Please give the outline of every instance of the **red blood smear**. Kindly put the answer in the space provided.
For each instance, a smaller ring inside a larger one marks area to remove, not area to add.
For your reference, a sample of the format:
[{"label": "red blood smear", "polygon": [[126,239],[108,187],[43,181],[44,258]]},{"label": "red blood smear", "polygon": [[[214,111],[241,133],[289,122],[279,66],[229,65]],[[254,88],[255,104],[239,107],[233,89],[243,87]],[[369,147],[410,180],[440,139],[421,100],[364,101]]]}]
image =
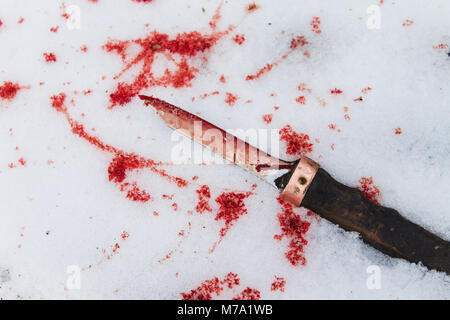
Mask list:
[{"label": "red blood smear", "polygon": [[260,300],[261,296],[260,291],[247,287],[247,288],[243,290],[240,294],[232,299],[233,300]]},{"label": "red blood smear", "polygon": [[237,34],[231,39],[235,42],[240,45],[242,45],[242,44],[245,40],[245,35],[241,34]]},{"label": "red blood smear", "polygon": [[149,3],[153,1],[151,0],[132,0],[132,1],[140,3],[142,2],[143,3]]},{"label": "red blood smear", "polygon": [[313,18],[310,24],[312,27],[312,31],[315,33],[319,34],[321,33],[320,24],[321,22],[319,17],[313,17]]},{"label": "red blood smear", "polygon": [[232,93],[227,92],[226,95],[225,103],[226,103],[230,106],[234,106],[236,102],[239,97],[237,95],[233,95]]},{"label": "red blood smear", "polygon": [[[144,38],[123,41],[117,40],[110,41],[102,47],[109,52],[115,52],[120,55],[125,64],[125,66],[115,78],[119,78],[124,73],[137,64],[142,64],[140,72],[134,79],[133,83],[128,83],[122,82],[118,83],[117,88],[110,96],[111,107],[118,105],[122,106],[130,102],[132,98],[139,94],[142,90],[156,86],[171,86],[175,88],[185,87],[189,87],[199,69],[190,66],[187,59],[207,50],[214,46],[218,40],[232,30],[231,26],[227,31],[208,34],[202,34],[197,31],[188,32],[177,34],[174,38],[170,38],[169,35],[154,31]],[[165,70],[164,74],[160,77],[156,77],[152,72],[152,67],[158,54],[165,56],[169,61],[174,63],[176,67],[176,71]],[[140,46],[140,52],[134,56],[129,56],[126,51],[131,45],[136,45]],[[212,21],[212,27],[215,28],[215,24],[220,18],[219,7]],[[179,59],[177,62],[173,55],[177,55]]]},{"label": "red blood smear", "polygon": [[329,124],[328,126],[331,130],[335,130],[336,129],[336,125],[334,124]]},{"label": "red blood smear", "polygon": [[290,51],[274,62],[272,63],[267,63],[265,66],[258,70],[256,74],[246,76],[246,80],[253,80],[257,79],[263,75],[264,74],[270,71],[276,66],[289,56],[298,46],[302,47],[309,43],[308,42],[304,36],[298,36],[292,39],[291,40]]},{"label": "red blood smear", "polygon": [[278,291],[284,292],[285,290],[286,280],[282,277],[275,276],[275,280],[271,285],[271,291],[275,291],[280,290]]},{"label": "red blood smear", "polygon": [[226,83],[226,79],[224,75],[221,75],[220,80],[219,78],[220,82],[225,83]]},{"label": "red blood smear", "polygon": [[14,98],[20,90],[21,89],[18,83],[13,83],[8,81],[4,81],[2,86],[0,86],[0,98],[10,100]]},{"label": "red blood smear", "polygon": [[281,141],[286,141],[286,153],[290,155],[304,155],[308,153],[313,151],[313,144],[309,142],[310,140],[309,136],[306,134],[294,132],[289,124],[285,126],[279,132]]},{"label": "red blood smear", "polygon": [[202,283],[197,288],[192,290],[188,293],[181,293],[183,300],[211,300],[214,294],[218,297],[224,289],[223,285],[230,289],[240,284],[240,280],[238,275],[230,272],[222,281],[217,277],[212,278],[211,280],[207,280]]},{"label": "red blood smear", "polygon": [[26,165],[26,161],[22,158],[21,158],[17,161],[23,166],[25,166]]},{"label": "red blood smear", "polygon": [[263,115],[263,121],[267,123],[268,124],[271,122],[273,117],[272,114],[267,114]]},{"label": "red blood smear", "polygon": [[395,134],[398,135],[402,134],[402,129],[399,127],[395,129]]},{"label": "red blood smear", "polygon": [[306,104],[306,100],[305,96],[298,96],[300,97],[296,98],[296,102],[300,103],[301,104]]},{"label": "red blood smear", "polygon": [[344,92],[341,90],[336,88],[331,90],[330,89],[331,94],[335,94],[336,95],[341,94]]},{"label": "red blood smear", "polygon": [[51,97],[53,107],[59,112],[64,114],[74,134],[85,140],[92,145],[101,150],[115,155],[108,168],[108,180],[119,185],[121,191],[127,192],[127,198],[134,201],[145,202],[149,200],[150,196],[146,191],[139,189],[135,183],[122,183],[126,178],[129,171],[141,169],[149,169],[160,176],[165,178],[171,182],[176,183],[178,187],[184,187],[188,185],[187,181],[181,178],[169,175],[165,170],[157,168],[162,164],[151,159],[147,159],[133,153],[127,153],[103,142],[97,137],[91,135],[86,132],[83,125],[71,117],[64,105],[66,96],[64,92]]},{"label": "red blood smear", "polygon": [[0,22],[0,28],[3,24],[2,20],[1,19]]},{"label": "red blood smear", "polygon": [[225,236],[227,232],[238,219],[243,215],[247,214],[247,210],[244,203],[244,199],[245,199],[251,195],[251,192],[244,193],[230,192],[226,192],[217,197],[215,201],[220,205],[219,211],[216,215],[215,220],[225,220],[225,227],[220,230],[221,237]]},{"label": "red blood smear", "polygon": [[197,192],[199,201],[195,209],[199,213],[204,213],[202,212],[207,211],[211,212],[212,210],[209,204],[209,201],[211,197],[210,190],[209,186],[205,185],[203,185],[195,192]]},{"label": "red blood smear", "polygon": [[60,26],[55,26],[57,27],[52,27],[51,26],[50,31],[56,33],[58,31],[59,27]]},{"label": "red blood smear", "polygon": [[306,259],[304,256],[304,248],[308,242],[305,238],[305,236],[310,226],[309,222],[302,220],[300,216],[294,213],[292,205],[278,198],[278,202],[281,204],[282,212],[278,214],[278,218],[282,231],[281,235],[275,235],[274,238],[280,240],[286,237],[291,239],[289,246],[289,251],[285,253],[285,255],[289,262],[294,266],[306,264]]},{"label": "red blood smear", "polygon": [[374,186],[373,178],[371,177],[363,177],[359,180],[360,186],[359,185],[358,188],[369,200],[377,204],[380,204],[379,199],[381,197],[381,193],[379,187],[375,185]]},{"label": "red blood smear", "polygon": [[43,55],[46,61],[47,62],[51,63],[52,62],[56,62],[57,58],[56,60],[56,55],[53,53],[43,53]]},{"label": "red blood smear", "polygon": [[25,19],[22,17],[20,17],[20,19],[18,21],[19,24],[22,24],[23,23]]}]

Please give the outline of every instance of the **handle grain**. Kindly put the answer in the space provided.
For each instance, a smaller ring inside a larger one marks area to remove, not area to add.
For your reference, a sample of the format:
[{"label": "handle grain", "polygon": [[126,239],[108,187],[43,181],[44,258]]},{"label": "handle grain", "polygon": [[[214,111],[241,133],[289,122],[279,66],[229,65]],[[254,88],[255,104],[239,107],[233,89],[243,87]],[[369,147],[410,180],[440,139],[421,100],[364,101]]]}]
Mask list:
[{"label": "handle grain", "polygon": [[392,257],[404,259],[416,263],[420,262],[427,267],[450,274],[450,243],[401,216],[396,210],[378,205],[369,200],[357,189],[348,187],[334,180],[324,169],[320,168],[310,186],[302,202],[302,206],[315,212],[322,217],[338,225],[346,230],[359,232],[364,241],[384,253]]}]

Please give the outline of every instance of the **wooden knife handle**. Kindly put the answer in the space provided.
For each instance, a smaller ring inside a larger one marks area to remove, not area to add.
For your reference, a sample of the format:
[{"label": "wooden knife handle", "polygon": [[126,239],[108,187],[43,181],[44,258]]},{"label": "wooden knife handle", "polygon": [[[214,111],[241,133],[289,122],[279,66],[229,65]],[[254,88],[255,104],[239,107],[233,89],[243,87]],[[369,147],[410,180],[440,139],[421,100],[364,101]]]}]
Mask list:
[{"label": "wooden knife handle", "polygon": [[450,243],[401,216],[396,210],[378,205],[369,200],[357,189],[346,186],[333,179],[324,169],[320,168],[316,174],[302,202],[302,206],[313,211],[322,217],[338,225],[346,230],[359,232],[364,241],[384,253],[392,257],[404,259],[416,263],[420,262],[427,267],[450,274]]}]

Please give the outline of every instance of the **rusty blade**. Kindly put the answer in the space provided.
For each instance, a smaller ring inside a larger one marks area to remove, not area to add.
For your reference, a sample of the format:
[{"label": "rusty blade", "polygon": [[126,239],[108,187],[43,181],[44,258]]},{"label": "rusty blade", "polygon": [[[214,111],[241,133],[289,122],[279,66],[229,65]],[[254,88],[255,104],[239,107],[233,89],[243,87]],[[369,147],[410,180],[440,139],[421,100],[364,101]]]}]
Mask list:
[{"label": "rusty blade", "polygon": [[268,181],[274,185],[274,180],[280,176],[288,172],[293,168],[293,164],[274,157],[264,152],[220,128],[201,118],[160,99],[143,95],[138,96],[144,101],[146,106],[150,105],[168,126],[197,142],[207,147],[227,160],[248,170],[257,176]]}]

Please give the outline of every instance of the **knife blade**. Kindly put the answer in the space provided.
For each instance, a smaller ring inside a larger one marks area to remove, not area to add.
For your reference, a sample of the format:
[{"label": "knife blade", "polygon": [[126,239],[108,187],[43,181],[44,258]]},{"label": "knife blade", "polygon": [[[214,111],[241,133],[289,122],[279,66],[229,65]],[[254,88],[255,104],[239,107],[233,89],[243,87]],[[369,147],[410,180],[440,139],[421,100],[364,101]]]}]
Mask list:
[{"label": "knife blade", "polygon": [[450,243],[400,215],[396,210],[376,204],[366,198],[360,190],[341,184],[315,162],[307,157],[302,157],[298,160],[293,162],[281,160],[266,153],[205,120],[163,100],[150,96],[140,95],[146,106],[151,106],[168,126],[217,153],[232,163],[241,166],[274,186],[281,191],[280,198],[297,206],[302,206],[313,211],[322,217],[338,225],[345,230],[359,233],[363,241],[384,253],[394,258],[401,258],[414,263],[422,264],[427,267],[450,274]]}]

